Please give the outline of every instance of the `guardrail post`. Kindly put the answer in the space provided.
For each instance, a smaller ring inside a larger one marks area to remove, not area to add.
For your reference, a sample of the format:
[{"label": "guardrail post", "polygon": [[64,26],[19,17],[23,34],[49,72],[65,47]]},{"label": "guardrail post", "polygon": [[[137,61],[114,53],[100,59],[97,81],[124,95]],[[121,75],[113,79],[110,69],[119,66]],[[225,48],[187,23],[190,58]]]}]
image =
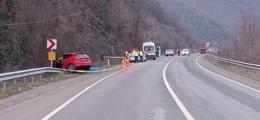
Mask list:
[{"label": "guardrail post", "polygon": [[7,83],[3,82],[3,89],[2,90],[3,92],[6,91],[6,84]]},{"label": "guardrail post", "polygon": [[237,72],[239,72],[239,66],[236,65],[235,70]]},{"label": "guardrail post", "polygon": [[107,62],[107,66],[110,67],[110,59],[108,57]]},{"label": "guardrail post", "polygon": [[26,79],[27,78],[23,77],[23,83],[26,84]]},{"label": "guardrail post", "polygon": [[31,82],[34,83],[34,75],[32,75],[31,78]]},{"label": "guardrail post", "polygon": [[16,86],[17,82],[17,79],[14,79],[14,83]]},{"label": "guardrail post", "polygon": [[39,74],[39,79],[42,79],[42,74]]}]

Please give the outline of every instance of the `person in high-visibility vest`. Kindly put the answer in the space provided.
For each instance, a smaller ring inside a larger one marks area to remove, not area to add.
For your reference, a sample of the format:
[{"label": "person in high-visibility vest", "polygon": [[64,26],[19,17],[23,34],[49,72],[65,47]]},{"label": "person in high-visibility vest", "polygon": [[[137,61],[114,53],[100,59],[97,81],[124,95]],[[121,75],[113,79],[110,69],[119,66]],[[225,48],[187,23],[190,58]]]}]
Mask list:
[{"label": "person in high-visibility vest", "polygon": [[138,50],[134,50],[133,53],[133,54],[135,58],[135,62],[139,61],[138,60]]},{"label": "person in high-visibility vest", "polygon": [[140,60],[143,61],[143,52],[141,51],[139,51]]}]

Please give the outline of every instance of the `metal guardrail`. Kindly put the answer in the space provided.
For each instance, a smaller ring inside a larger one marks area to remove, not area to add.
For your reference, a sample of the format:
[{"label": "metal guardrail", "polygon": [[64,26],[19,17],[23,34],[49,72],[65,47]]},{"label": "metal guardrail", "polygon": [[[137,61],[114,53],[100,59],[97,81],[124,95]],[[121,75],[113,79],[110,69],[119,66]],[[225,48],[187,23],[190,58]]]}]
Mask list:
[{"label": "metal guardrail", "polygon": [[91,71],[75,70],[71,70],[55,68],[48,67],[44,67],[42,68],[38,68],[25,70],[13,72],[5,73],[0,74],[0,84],[1,88],[0,90],[5,91],[7,87],[7,83],[12,84],[16,84],[17,80],[23,80],[23,82],[29,81],[33,82],[38,79],[41,79],[44,74],[51,73],[60,73],[64,72],[77,73],[97,73],[109,71],[114,70],[119,68],[121,67],[117,67],[106,69],[95,71]]},{"label": "metal guardrail", "polygon": [[49,73],[60,73],[66,70],[59,69],[57,68],[45,67],[43,68],[38,68],[25,70],[13,72],[5,73],[0,74],[1,91],[5,91],[7,89],[7,85],[5,84],[9,83],[16,84],[17,80],[18,80],[22,79],[24,82],[28,80],[31,80],[33,83],[34,81],[37,77],[38,75],[41,80],[42,76],[43,75]]},{"label": "metal guardrail", "polygon": [[123,59],[121,60],[126,59],[126,57],[114,56],[103,56],[104,59],[107,59],[107,65],[108,67],[112,64],[110,62],[111,60],[112,59]]},{"label": "metal guardrail", "polygon": [[33,76],[38,75],[44,74],[47,73],[59,73],[63,72],[80,73],[95,73],[104,72],[120,68],[118,67],[116,67],[108,69],[101,70],[95,71],[76,70],[70,70],[57,68],[45,67],[43,68],[38,68],[25,70],[13,72],[5,73],[0,74],[0,82],[11,80],[18,79],[20,78],[32,76],[32,79],[34,79]]},{"label": "metal guardrail", "polygon": [[207,54],[207,57],[211,59],[212,59],[226,63],[236,65],[242,67],[253,69],[258,70],[260,70],[260,65],[256,64],[248,63],[235,60],[229,59],[224,58],[216,56],[211,54]]},{"label": "metal guardrail", "polygon": [[42,68],[38,68],[26,70],[18,71],[14,72],[4,73],[0,74],[0,82],[6,81],[9,80],[17,79],[25,77],[30,76],[38,75],[48,73],[59,73],[64,71],[64,70],[56,68],[46,67]]}]

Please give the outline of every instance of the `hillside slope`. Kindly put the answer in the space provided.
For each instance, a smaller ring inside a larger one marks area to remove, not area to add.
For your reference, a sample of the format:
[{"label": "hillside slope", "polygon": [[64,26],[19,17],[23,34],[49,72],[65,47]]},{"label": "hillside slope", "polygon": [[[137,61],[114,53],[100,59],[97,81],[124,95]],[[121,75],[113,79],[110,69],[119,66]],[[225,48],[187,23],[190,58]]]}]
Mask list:
[{"label": "hillside slope", "polygon": [[177,16],[181,24],[188,30],[197,38],[203,41],[215,41],[220,42],[226,39],[227,35],[237,26],[240,20],[241,16],[246,15],[252,15],[260,17],[259,11],[260,1],[258,0],[162,0],[165,8],[168,12],[173,14]]},{"label": "hillside slope", "polygon": [[88,53],[97,64],[100,60],[100,55],[122,55],[124,51],[134,47],[140,47],[143,41],[154,41],[160,43],[164,48],[169,47],[185,47],[194,45],[194,40],[189,34],[178,22],[174,17],[170,16],[163,10],[161,5],[155,0],[86,0],[16,0],[0,0],[1,7],[0,12],[0,72],[21,69],[46,66],[48,65],[47,57],[46,40],[48,38],[54,38],[58,39],[58,55],[67,52],[79,51]]}]

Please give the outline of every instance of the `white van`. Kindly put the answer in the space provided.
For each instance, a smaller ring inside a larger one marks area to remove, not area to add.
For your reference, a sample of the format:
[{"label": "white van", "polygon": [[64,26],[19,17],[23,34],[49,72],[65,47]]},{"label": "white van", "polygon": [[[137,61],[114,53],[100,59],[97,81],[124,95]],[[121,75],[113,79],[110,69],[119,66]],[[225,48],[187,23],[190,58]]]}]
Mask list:
[{"label": "white van", "polygon": [[147,42],[143,43],[143,52],[145,55],[147,59],[151,59],[156,60],[156,48],[155,43],[151,42]]}]

